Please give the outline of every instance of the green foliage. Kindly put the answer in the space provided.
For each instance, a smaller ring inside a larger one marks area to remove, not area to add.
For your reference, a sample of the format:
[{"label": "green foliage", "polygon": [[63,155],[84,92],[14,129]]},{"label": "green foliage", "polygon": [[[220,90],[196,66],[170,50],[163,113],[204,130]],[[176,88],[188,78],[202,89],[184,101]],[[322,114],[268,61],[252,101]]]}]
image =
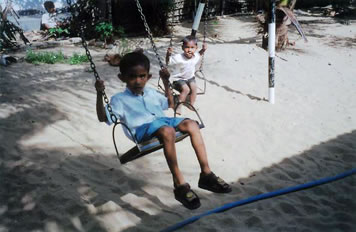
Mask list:
[{"label": "green foliage", "polygon": [[86,62],[88,62],[88,59],[86,55],[83,55],[75,53],[74,52],[73,57],[72,55],[69,59],[69,63],[72,65],[80,64]]},{"label": "green foliage", "polygon": [[124,28],[120,26],[116,28],[115,29],[111,23],[103,22],[101,22],[95,26],[95,30],[99,35],[100,33],[100,39],[105,41],[109,38],[112,38],[115,34],[119,36],[121,38],[125,37],[125,33]]},{"label": "green foliage", "polygon": [[56,28],[50,28],[49,30],[49,34],[52,38],[53,37],[57,38],[63,35],[67,35],[67,36],[71,33],[69,33],[68,29]]},{"label": "green foliage", "polygon": [[64,62],[65,58],[62,52],[61,51],[57,52],[33,52],[32,50],[28,50],[26,54],[25,60],[30,63],[38,64],[41,63],[53,64],[55,63]]},{"label": "green foliage", "polygon": [[99,33],[102,40],[104,40],[109,37],[113,36],[114,32],[114,28],[111,23],[103,22],[98,24],[97,24],[95,28],[96,32],[98,32]]},{"label": "green foliage", "polygon": [[71,57],[67,58],[64,55],[61,51],[53,52],[35,52],[31,50],[28,50],[26,54],[25,60],[30,63],[36,64],[43,63],[51,64],[60,63],[68,63],[74,65],[76,64],[80,64],[84,62],[88,62],[88,59],[86,55],[82,55],[75,53]]}]

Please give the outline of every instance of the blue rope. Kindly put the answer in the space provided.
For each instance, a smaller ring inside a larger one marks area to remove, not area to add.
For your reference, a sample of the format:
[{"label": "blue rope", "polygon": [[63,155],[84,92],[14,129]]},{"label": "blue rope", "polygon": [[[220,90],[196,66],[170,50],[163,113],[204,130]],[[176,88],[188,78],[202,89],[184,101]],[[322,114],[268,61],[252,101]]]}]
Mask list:
[{"label": "blue rope", "polygon": [[356,173],[356,169],[352,169],[350,170],[332,177],[328,177],[307,183],[295,186],[289,187],[271,192],[265,193],[258,195],[245,199],[226,204],[222,206],[206,212],[199,215],[194,216],[183,221],[175,224],[161,231],[162,232],[169,232],[177,230],[187,225],[196,221],[205,216],[210,215],[214,213],[220,213],[235,207],[247,204],[264,199],[270,198],[281,195],[309,188],[324,184],[341,179],[347,177]]}]

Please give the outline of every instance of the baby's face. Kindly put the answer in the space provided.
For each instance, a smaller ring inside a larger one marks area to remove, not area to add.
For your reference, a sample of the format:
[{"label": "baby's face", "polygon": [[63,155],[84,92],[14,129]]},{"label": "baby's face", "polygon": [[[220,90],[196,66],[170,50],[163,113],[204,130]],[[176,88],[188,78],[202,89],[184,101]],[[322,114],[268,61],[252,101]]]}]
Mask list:
[{"label": "baby's face", "polygon": [[182,47],[184,54],[185,57],[189,59],[191,59],[194,55],[195,51],[197,50],[197,46],[195,42],[194,41],[190,41],[186,43],[182,46]]}]

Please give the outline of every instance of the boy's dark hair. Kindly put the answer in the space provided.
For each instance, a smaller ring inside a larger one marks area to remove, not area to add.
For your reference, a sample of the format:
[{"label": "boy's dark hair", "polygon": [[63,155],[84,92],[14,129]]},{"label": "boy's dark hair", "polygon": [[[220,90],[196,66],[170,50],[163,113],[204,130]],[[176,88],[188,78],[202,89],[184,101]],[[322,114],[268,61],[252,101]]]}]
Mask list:
[{"label": "boy's dark hair", "polygon": [[46,10],[49,9],[55,8],[55,6],[53,2],[51,1],[45,1],[44,4],[44,6]]},{"label": "boy's dark hair", "polygon": [[131,68],[135,66],[139,65],[143,66],[149,73],[150,67],[150,62],[148,58],[143,53],[139,52],[132,52],[123,56],[121,60],[119,65],[121,74],[123,74],[123,75]]},{"label": "boy's dark hair", "polygon": [[188,42],[193,41],[197,46],[198,41],[196,37],[191,35],[187,35],[189,36],[184,37],[181,42],[183,43],[183,45],[187,44]]}]

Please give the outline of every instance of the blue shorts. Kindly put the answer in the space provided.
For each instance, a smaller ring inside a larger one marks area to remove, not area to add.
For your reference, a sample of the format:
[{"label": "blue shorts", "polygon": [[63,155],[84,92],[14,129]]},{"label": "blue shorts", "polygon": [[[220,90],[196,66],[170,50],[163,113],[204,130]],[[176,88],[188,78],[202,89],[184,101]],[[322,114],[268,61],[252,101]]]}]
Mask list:
[{"label": "blue shorts", "polygon": [[153,134],[159,129],[164,126],[168,126],[177,129],[178,125],[186,118],[183,118],[161,117],[149,123],[144,124],[140,126],[136,129],[136,133],[135,136],[138,143],[151,139],[154,135]]}]

